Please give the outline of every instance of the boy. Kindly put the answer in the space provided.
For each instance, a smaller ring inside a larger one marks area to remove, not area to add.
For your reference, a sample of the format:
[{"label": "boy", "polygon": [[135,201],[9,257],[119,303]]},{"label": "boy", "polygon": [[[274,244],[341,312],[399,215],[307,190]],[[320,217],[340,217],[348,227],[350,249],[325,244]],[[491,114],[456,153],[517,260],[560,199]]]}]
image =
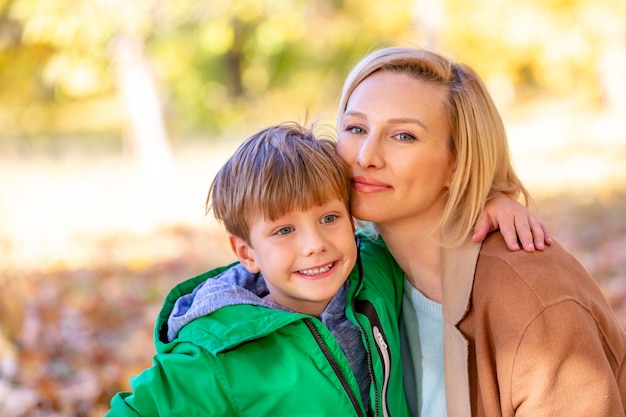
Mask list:
[{"label": "boy", "polygon": [[400,306],[403,276],[390,257],[371,243],[362,242],[359,254],[349,208],[350,172],[335,152],[333,142],[315,137],[312,132],[295,124],[282,124],[265,129],[245,140],[213,180],[207,200],[207,211],[212,210],[228,231],[230,244],[240,263],[210,271],[177,286],[169,294],[159,316],[155,330],[156,355],[152,366],[130,381],[134,393],[119,393],[112,400],[109,416],[273,416],[408,416],[402,383],[397,319]]}]

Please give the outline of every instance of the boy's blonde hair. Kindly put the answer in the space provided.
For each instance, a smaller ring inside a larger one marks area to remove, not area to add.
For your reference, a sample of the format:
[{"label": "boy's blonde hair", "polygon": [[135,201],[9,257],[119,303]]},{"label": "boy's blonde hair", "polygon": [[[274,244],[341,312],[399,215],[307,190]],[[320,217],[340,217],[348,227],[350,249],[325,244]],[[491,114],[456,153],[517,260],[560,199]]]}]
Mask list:
[{"label": "boy's blonde hair", "polygon": [[455,166],[447,201],[440,223],[444,246],[455,246],[463,242],[471,232],[489,197],[499,191],[515,197],[522,197],[526,205],[532,204],[532,198],[512,168],[506,133],[502,120],[481,78],[467,65],[455,62],[431,51],[410,47],[387,47],[371,53],[360,61],[348,76],[343,87],[338,112],[338,127],[346,109],[348,101],[354,90],[364,79],[379,71],[399,72],[430,83],[444,86],[449,93],[443,104],[450,134],[448,141],[449,150]]},{"label": "boy's blonde hair", "polygon": [[323,204],[335,197],[344,202],[349,211],[350,181],[350,172],[348,167],[335,152],[335,143],[329,139],[316,137],[312,130],[295,123],[285,123],[266,128],[247,138],[218,172],[210,187],[206,203],[206,213],[212,210],[217,220],[221,221],[229,233],[243,239],[249,244],[250,222],[256,215],[271,221],[291,211],[305,210]]}]

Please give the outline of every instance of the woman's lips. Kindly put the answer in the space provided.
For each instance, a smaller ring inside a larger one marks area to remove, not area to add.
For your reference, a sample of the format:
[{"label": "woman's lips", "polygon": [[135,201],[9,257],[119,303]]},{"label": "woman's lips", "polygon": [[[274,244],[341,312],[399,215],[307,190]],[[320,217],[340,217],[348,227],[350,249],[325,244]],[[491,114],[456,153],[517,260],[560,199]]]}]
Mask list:
[{"label": "woman's lips", "polygon": [[392,188],[389,184],[384,183],[371,178],[360,176],[356,176],[352,178],[352,184],[355,190],[361,192],[368,193],[379,192],[388,190]]}]

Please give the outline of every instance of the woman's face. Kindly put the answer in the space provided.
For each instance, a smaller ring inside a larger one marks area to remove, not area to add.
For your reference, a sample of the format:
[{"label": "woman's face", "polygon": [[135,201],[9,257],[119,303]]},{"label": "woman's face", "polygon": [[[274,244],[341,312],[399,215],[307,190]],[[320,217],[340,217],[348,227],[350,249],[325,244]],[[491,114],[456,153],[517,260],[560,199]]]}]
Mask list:
[{"label": "woman's face", "polygon": [[406,74],[380,71],[370,76],[360,83],[350,97],[340,123],[337,147],[337,153],[351,166],[353,191],[352,200],[352,213],[356,218],[374,222],[381,226],[397,224],[416,227],[420,224],[431,227],[439,220],[445,205],[446,194],[453,173],[453,165],[448,146],[449,133],[442,103],[448,93],[444,87],[413,78]]}]

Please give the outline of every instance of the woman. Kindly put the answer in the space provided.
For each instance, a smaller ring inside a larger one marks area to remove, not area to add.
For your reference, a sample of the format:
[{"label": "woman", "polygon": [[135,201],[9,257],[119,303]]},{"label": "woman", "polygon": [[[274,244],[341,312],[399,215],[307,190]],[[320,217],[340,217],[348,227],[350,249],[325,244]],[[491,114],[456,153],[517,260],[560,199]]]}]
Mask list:
[{"label": "woman", "polygon": [[352,213],[356,218],[373,223],[406,277],[402,317],[407,347],[403,361],[408,378],[405,384],[414,415],[423,416],[624,416],[626,403],[626,336],[592,277],[557,241],[541,252],[510,252],[501,234],[491,233],[482,244],[472,242],[472,231],[489,196],[499,192],[531,199],[511,165],[505,130],[499,115],[482,81],[472,69],[429,51],[394,46],[371,53],[354,68],[344,84],[339,108],[337,153],[351,166],[353,187]]}]

